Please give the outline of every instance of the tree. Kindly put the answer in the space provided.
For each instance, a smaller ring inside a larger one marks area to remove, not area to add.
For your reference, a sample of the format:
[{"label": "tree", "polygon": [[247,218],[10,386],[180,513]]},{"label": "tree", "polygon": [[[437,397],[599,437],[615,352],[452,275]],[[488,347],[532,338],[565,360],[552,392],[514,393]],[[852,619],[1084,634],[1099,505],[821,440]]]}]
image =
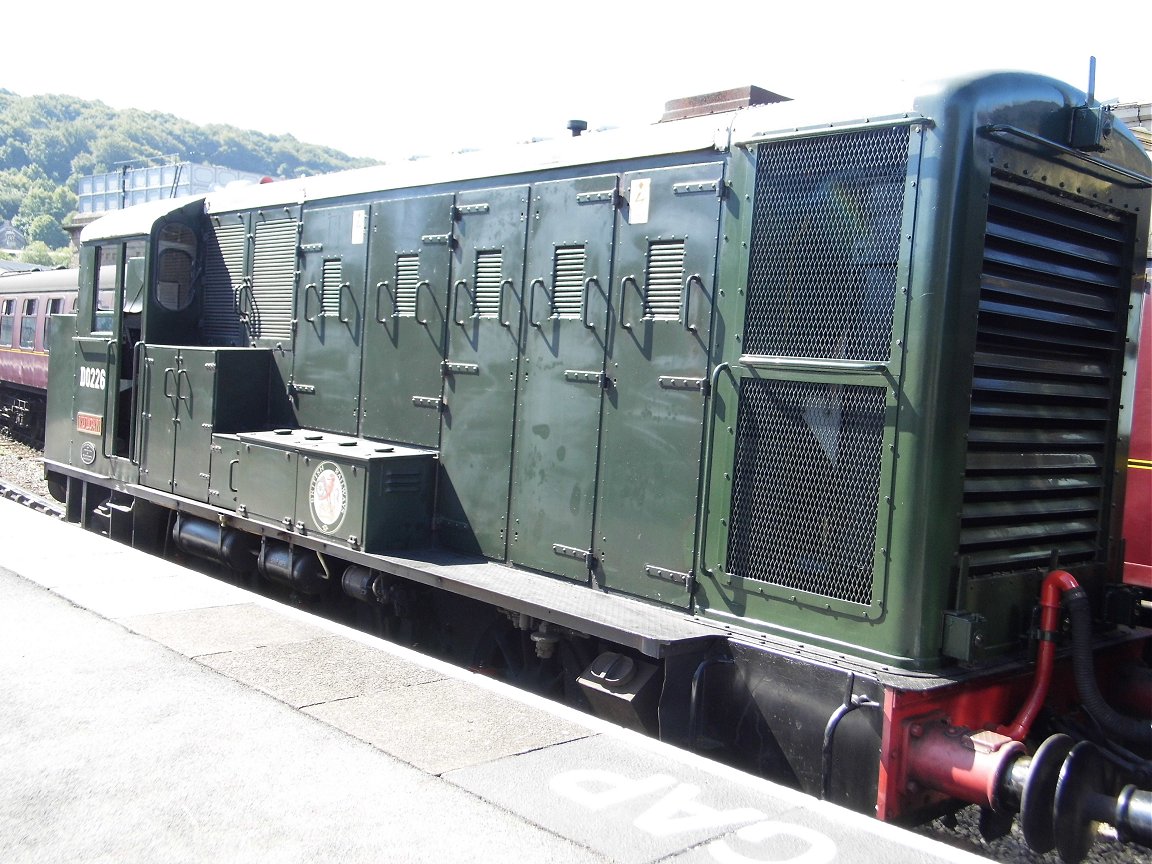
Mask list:
[{"label": "tree", "polygon": [[231,169],[283,176],[301,176],[375,164],[372,160],[354,159],[333,149],[303,143],[288,135],[275,136],[219,125],[201,127],[171,115],[135,110],[117,111],[99,102],[58,95],[22,97],[0,88],[0,219],[10,219],[30,240],[42,238],[47,246],[61,245],[59,230],[77,207],[76,187],[80,177],[118,170],[118,163],[141,164],[141,160],[176,154],[181,161],[214,164]]},{"label": "tree", "polygon": [[66,266],[69,262],[72,254],[70,249],[51,249],[42,241],[29,242],[18,258],[26,263],[50,267]]},{"label": "tree", "polygon": [[39,241],[50,247],[55,248],[66,247],[69,243],[68,234],[63,230],[59,221],[51,215],[42,214],[34,217],[23,229],[26,240],[30,243]]}]

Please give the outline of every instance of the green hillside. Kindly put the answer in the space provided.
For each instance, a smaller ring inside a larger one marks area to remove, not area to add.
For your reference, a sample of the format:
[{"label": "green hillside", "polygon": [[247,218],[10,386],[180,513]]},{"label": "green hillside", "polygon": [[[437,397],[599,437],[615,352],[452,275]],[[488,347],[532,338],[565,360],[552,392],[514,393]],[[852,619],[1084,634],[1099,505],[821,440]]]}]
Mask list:
[{"label": "green hillside", "polygon": [[0,221],[9,220],[28,238],[30,256],[67,246],[68,238],[62,227],[75,211],[77,181],[81,176],[116,170],[117,163],[174,155],[181,161],[210,164],[277,177],[295,177],[375,164],[372,160],[356,159],[330,148],[301,142],[289,135],[274,136],[224,125],[198,126],[172,115],[136,110],[115,110],[101,103],[63,95],[19,96],[0,88]]}]

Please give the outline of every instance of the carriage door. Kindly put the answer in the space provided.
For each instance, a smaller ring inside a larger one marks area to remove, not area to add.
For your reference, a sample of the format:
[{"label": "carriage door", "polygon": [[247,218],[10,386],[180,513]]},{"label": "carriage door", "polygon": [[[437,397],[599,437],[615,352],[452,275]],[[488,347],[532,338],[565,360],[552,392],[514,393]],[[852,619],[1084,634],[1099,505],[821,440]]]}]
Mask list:
[{"label": "carriage door", "polygon": [[723,165],[712,163],[630,173],[623,177],[624,209],[618,230],[614,276],[615,317],[606,368],[610,381],[605,394],[595,551],[596,577],[605,587],[684,606],[690,600],[715,269]]},{"label": "carriage door", "polygon": [[588,580],[593,516],[617,179],[616,175],[535,184],[530,212],[525,283],[526,321],[516,420],[509,559],[515,563],[580,580]]},{"label": "carriage door", "polygon": [[449,282],[453,197],[442,195],[382,202],[373,205],[368,277],[368,295],[361,405],[361,435],[436,448],[439,442],[445,332]]},{"label": "carriage door", "polygon": [[439,542],[449,548],[503,560],[505,556],[513,427],[521,317],[522,284],[528,201],[528,186],[462,192],[456,198],[456,235],[449,301],[449,353],[444,365],[444,388],[441,441],[442,478],[438,489],[437,520]]},{"label": "carriage door", "polygon": [[369,213],[368,205],[344,206],[305,210],[300,241],[301,271],[296,290],[296,334],[292,378],[289,387],[295,401],[297,420],[302,427],[355,435],[359,417],[359,393]]}]

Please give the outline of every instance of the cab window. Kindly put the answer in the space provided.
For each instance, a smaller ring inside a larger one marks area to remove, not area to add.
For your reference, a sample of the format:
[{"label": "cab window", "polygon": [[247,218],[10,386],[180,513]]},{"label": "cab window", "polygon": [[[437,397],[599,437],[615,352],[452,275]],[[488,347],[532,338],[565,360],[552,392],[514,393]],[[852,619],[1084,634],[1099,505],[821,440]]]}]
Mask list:
[{"label": "cab window", "polygon": [[111,333],[114,325],[116,281],[120,260],[120,245],[109,245],[96,248],[96,257],[93,314],[90,330],[94,333]]}]

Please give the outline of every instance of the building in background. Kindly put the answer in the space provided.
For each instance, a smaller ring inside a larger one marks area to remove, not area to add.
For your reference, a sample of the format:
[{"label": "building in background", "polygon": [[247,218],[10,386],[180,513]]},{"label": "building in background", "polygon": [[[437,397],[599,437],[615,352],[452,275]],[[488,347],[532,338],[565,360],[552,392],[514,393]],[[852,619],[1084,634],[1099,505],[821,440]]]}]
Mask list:
[{"label": "building in background", "polygon": [[0,220],[0,251],[11,252],[19,252],[25,247],[26,240],[23,234],[12,225],[10,221],[6,220]]},{"label": "building in background", "polygon": [[144,164],[145,160],[121,165],[118,170],[81,177],[78,186],[77,213],[65,228],[71,236],[73,246],[78,248],[79,234],[83,227],[105,213],[143,203],[216,191],[234,185],[246,185],[268,181],[266,175],[213,165],[181,161],[175,156],[163,158],[163,164]]}]

